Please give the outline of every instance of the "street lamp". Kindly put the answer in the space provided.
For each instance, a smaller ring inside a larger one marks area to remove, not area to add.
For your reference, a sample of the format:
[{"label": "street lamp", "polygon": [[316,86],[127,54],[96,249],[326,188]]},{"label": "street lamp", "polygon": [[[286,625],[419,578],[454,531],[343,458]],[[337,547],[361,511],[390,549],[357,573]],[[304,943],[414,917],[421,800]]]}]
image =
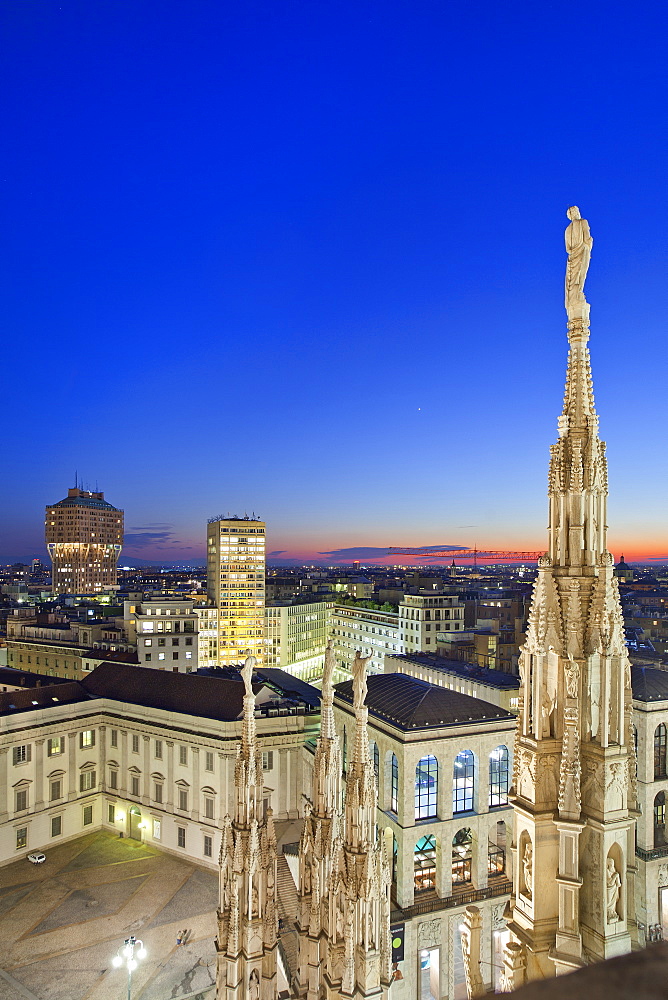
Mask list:
[{"label": "street lamp", "polygon": [[131,1000],[131,994],[132,974],[133,970],[137,968],[138,960],[142,960],[146,958],[147,953],[141,940],[137,940],[133,935],[127,939],[112,960],[112,965],[116,968],[121,967],[125,962],[128,976],[127,983],[127,1000]]}]

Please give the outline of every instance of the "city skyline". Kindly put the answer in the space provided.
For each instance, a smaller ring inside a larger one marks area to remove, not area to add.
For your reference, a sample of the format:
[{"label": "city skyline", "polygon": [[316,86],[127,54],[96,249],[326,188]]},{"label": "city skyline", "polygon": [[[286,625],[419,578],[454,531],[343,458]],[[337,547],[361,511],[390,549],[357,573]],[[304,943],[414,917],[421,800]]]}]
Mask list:
[{"label": "city skyline", "polygon": [[440,544],[538,550],[546,544],[545,450],[555,437],[567,348],[563,288],[565,210],[576,203],[590,221],[595,242],[588,286],[592,309],[592,361],[602,436],[610,448],[610,549],[632,561],[668,553],[665,523],[666,461],[655,441],[667,405],[628,352],[640,337],[653,374],[665,370],[666,139],[659,129],[664,95],[653,68],[662,64],[660,24],[617,5],[602,24],[593,6],[580,9],[577,33],[554,9],[501,11],[487,2],[457,12],[422,9],[405,18],[402,5],[280,10],[263,3],[233,14],[207,2],[167,6],[158,25],[149,6],[84,8],[67,4],[2,5],[8,59],[1,70],[7,96],[6,216],[3,268],[5,398],[16,398],[16,380],[27,380],[16,415],[23,439],[0,491],[1,561],[43,556],[42,510],[65,495],[75,471],[126,512],[126,543],[120,559],[203,560],[207,519],[222,511],[257,513],[267,522],[268,551],[309,563],[339,549]]}]

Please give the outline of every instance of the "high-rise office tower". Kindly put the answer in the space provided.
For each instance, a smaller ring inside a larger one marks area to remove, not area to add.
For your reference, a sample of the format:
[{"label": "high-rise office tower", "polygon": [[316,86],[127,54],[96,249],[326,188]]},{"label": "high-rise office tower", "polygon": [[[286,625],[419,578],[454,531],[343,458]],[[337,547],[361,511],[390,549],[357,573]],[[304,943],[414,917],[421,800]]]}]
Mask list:
[{"label": "high-rise office tower", "polygon": [[123,540],[123,512],[104,500],[104,493],[85,491],[76,487],[68,490],[68,496],[57,503],[46,507],[45,518],[45,537],[52,564],[52,586],[54,594],[92,594],[101,592],[117,584],[117,563]]},{"label": "high-rise office tower", "polygon": [[262,661],[264,648],[265,564],[265,523],[254,519],[235,517],[209,519],[207,533],[207,586],[209,602],[218,609],[216,662],[221,665],[238,661],[250,654]]}]

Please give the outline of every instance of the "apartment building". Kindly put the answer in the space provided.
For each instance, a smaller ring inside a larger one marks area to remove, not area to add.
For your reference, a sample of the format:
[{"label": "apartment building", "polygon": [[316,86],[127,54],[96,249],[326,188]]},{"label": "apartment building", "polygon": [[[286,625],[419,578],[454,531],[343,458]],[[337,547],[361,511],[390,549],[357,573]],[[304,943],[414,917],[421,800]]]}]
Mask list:
[{"label": "apartment building", "polygon": [[456,633],[464,630],[464,604],[457,596],[441,595],[416,595],[406,594],[399,608],[399,640],[401,644],[401,652],[410,653],[424,651],[428,652],[436,650],[436,633]]},{"label": "apartment building", "polygon": [[196,671],[198,667],[198,629],[200,620],[194,609],[194,602],[190,599],[157,599],[138,603],[125,602],[125,622],[129,640],[136,649],[139,664],[155,669],[186,673]]},{"label": "apartment building", "polygon": [[341,676],[336,678],[342,680],[350,676],[351,666],[357,649],[367,656],[372,656],[366,668],[369,673],[382,673],[384,668],[384,658],[387,653],[394,653],[400,650],[399,639],[399,617],[397,613],[370,609],[362,606],[344,605],[335,604],[330,611],[331,632],[337,661],[342,671]]},{"label": "apartment building", "polygon": [[321,677],[325,651],[330,629],[330,615],[334,606],[332,601],[293,600],[289,601],[274,601],[265,611],[266,635],[266,665],[279,667],[307,682]]}]

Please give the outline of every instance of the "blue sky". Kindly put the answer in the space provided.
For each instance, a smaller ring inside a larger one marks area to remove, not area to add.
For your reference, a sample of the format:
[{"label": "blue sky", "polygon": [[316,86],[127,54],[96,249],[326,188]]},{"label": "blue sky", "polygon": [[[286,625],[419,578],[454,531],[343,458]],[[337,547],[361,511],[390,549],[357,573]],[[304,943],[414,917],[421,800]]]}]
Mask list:
[{"label": "blue sky", "polygon": [[632,556],[667,551],[665,447],[668,287],[665,5],[496,3],[298,2],[17,2],[0,2],[3,105],[1,265],[6,477],[0,491],[0,560],[43,554],[43,506],[63,497],[76,472],[125,511],[130,555],[169,560],[203,555],[207,516],[256,511],[269,523],[269,547],[297,557],[354,546],[453,544],[537,549],[545,539],[547,458],[561,404],[566,352],[563,294],[565,209],[575,203],[589,220],[595,241],[589,278],[595,394],[610,458],[610,543]]}]

